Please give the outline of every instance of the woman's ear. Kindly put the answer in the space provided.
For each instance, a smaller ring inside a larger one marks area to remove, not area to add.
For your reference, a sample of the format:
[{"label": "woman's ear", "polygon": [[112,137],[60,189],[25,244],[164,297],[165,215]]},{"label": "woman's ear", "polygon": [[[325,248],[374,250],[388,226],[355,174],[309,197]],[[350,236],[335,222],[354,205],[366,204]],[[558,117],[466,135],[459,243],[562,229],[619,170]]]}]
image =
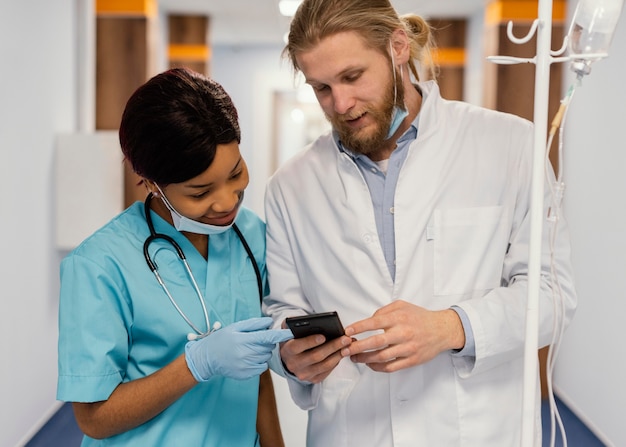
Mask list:
[{"label": "woman's ear", "polygon": [[142,182],[145,186],[148,192],[152,193],[153,197],[159,197],[160,195],[160,191],[156,184],[154,182],[144,178],[142,178]]}]

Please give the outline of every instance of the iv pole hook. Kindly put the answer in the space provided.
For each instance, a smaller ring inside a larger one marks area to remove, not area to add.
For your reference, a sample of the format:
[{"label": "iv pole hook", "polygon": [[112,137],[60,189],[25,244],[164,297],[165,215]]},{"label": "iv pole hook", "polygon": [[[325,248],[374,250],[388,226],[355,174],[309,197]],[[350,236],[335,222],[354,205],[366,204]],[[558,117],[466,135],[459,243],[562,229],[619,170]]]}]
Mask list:
[{"label": "iv pole hook", "polygon": [[507,35],[510,40],[514,43],[519,44],[523,44],[528,42],[533,37],[536,32],[538,26],[539,20],[535,19],[528,33],[525,37],[520,38],[516,37],[513,33],[513,22],[509,21],[507,25]]}]

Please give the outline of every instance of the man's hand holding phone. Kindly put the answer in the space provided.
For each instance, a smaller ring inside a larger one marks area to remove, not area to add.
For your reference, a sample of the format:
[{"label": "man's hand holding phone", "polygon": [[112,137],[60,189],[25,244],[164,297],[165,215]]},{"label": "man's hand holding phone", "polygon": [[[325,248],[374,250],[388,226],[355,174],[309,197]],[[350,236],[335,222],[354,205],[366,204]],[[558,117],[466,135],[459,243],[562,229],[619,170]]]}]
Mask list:
[{"label": "man's hand holding phone", "polygon": [[300,380],[314,383],[318,383],[325,379],[337,365],[342,358],[340,350],[350,345],[351,341],[350,337],[345,336],[343,329],[336,312],[330,312],[286,319],[285,325],[291,329],[294,334],[294,339],[281,344],[280,352],[282,360],[287,369]]}]

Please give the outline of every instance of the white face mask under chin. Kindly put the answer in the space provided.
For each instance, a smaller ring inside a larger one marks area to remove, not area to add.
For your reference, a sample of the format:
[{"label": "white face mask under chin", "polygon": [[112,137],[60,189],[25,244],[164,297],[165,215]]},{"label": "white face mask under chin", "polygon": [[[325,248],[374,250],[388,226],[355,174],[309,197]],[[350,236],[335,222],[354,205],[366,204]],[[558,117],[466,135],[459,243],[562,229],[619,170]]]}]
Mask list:
[{"label": "white face mask under chin", "polygon": [[[170,212],[174,226],[179,231],[183,231],[198,234],[211,235],[220,234],[230,229],[233,225],[236,218],[228,225],[218,226],[204,223],[186,217],[177,212],[169,202],[158,185],[157,186],[159,192],[159,196]],[[238,215],[240,207],[237,207],[237,214]],[[241,201],[243,198],[243,192],[240,199]]]}]

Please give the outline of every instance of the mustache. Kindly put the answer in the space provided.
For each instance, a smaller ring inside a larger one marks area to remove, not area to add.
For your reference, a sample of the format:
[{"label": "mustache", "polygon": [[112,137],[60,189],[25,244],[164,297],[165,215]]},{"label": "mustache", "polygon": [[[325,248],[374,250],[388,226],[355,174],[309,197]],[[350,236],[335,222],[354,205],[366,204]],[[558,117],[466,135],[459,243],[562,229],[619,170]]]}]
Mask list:
[{"label": "mustache", "polygon": [[364,111],[356,112],[352,112],[348,114],[340,115],[337,116],[338,119],[345,122],[346,121],[352,121],[360,118],[365,115],[368,111],[369,110],[362,110]]}]

